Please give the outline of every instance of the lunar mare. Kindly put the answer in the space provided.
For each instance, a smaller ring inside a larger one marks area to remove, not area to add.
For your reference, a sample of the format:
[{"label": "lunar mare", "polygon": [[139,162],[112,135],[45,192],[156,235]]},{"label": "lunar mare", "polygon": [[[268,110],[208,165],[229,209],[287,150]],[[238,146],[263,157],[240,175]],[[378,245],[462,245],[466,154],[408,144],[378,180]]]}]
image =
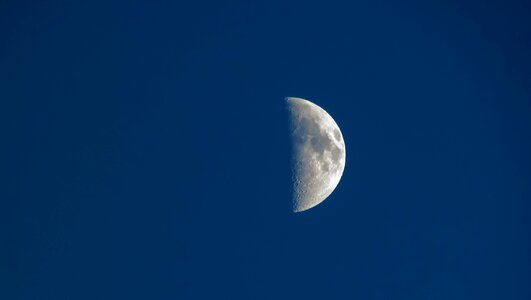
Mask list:
[{"label": "lunar mare", "polygon": [[292,144],[293,207],[293,212],[299,212],[307,210],[321,203],[334,191],[340,180],[344,170],[346,155],[346,149],[342,134],[337,124],[327,112],[312,102],[299,98],[289,97],[285,99],[290,113],[290,125]]}]

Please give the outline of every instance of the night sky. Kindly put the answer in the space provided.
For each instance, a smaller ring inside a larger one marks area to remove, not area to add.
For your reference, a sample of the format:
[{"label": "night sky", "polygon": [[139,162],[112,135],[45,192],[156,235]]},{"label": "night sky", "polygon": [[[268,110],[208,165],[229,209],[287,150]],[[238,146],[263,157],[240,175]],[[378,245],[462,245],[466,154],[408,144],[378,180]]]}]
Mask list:
[{"label": "night sky", "polygon": [[[514,0],[290,1],[4,1],[0,5],[0,299],[361,299],[365,300],[492,299],[531,300],[531,54],[531,2]],[[309,211],[296,214],[291,212],[290,140],[286,96],[307,98],[328,111],[341,128],[348,151],[342,180],[329,198]]]}]

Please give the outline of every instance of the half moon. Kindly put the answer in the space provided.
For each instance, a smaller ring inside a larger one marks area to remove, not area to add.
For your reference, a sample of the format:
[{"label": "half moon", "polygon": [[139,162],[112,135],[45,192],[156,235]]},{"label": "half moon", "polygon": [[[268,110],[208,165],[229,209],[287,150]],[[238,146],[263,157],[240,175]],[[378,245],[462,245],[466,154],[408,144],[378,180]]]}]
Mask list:
[{"label": "half moon", "polygon": [[290,115],[290,124],[292,144],[292,168],[293,190],[293,212],[299,212],[307,210],[321,203],[334,191],[340,180],[344,170],[346,155],[346,149],[342,134],[338,126],[331,116],[323,109],[310,101],[293,97],[286,97],[287,104]]}]

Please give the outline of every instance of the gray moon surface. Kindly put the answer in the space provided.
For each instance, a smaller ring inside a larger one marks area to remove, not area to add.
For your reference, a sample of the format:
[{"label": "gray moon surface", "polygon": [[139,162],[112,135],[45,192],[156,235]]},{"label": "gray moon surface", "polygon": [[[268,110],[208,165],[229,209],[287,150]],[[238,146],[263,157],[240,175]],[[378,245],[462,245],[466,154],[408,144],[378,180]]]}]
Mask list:
[{"label": "gray moon surface", "polygon": [[293,190],[293,212],[301,212],[307,210],[321,203],[334,191],[340,180],[344,170],[346,158],[346,149],[342,134],[337,124],[327,112],[315,104],[307,100],[294,97],[287,97],[286,101],[290,116],[290,126],[292,146],[292,168]]}]

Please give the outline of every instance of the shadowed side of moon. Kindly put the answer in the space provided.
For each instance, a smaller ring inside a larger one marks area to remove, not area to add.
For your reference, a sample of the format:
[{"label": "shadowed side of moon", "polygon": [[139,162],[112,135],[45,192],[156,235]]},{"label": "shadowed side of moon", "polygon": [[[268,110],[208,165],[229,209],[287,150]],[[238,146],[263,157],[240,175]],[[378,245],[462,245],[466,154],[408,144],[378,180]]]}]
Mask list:
[{"label": "shadowed side of moon", "polygon": [[344,141],[340,130],[336,123],[328,113],[318,106],[309,101],[300,98],[288,97],[286,99],[290,115],[290,124],[292,143],[293,202],[293,211],[298,212],[307,210],[319,204],[331,194],[339,182],[344,169],[346,153]]}]

